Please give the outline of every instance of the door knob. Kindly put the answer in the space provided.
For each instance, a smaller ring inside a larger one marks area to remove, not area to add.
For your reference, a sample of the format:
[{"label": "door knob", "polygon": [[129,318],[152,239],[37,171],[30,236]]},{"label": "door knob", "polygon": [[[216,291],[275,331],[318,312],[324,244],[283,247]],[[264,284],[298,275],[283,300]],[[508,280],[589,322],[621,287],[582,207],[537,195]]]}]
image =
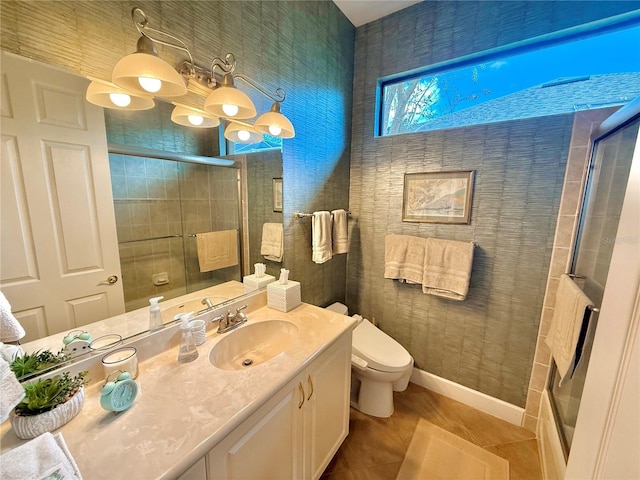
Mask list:
[{"label": "door knob", "polygon": [[102,285],[108,284],[111,285],[117,283],[119,279],[117,275],[111,275],[107,277],[106,281],[103,281],[99,283]]}]

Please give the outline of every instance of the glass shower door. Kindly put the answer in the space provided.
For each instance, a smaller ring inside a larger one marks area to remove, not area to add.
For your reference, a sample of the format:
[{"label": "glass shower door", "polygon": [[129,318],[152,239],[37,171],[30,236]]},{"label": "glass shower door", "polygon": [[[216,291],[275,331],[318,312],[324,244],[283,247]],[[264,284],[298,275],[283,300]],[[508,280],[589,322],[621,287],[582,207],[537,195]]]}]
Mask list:
[{"label": "glass shower door", "polygon": [[[616,235],[631,165],[634,147],[638,139],[640,120],[637,118],[631,122],[599,139],[594,144],[589,170],[571,271],[575,276],[575,280],[596,306],[601,305],[614,244],[625,239],[617,239]],[[571,378],[565,378],[561,386],[554,366],[550,381],[551,403],[553,407],[565,454],[568,455],[571,444],[585,381],[593,341],[598,321],[598,314],[594,311],[590,317],[581,360]]]}]

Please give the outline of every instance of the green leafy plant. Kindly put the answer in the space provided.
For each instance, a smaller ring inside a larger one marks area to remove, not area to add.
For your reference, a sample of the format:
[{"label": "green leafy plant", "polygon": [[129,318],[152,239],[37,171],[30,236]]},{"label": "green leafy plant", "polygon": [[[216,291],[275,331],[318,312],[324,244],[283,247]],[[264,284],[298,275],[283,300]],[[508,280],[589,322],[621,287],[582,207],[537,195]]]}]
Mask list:
[{"label": "green leafy plant", "polygon": [[23,380],[44,372],[67,361],[69,357],[68,353],[62,350],[55,354],[48,350],[39,351],[38,351],[21,356],[14,359],[10,366],[16,377]]},{"label": "green leafy plant", "polygon": [[40,414],[53,409],[57,406],[64,403],[68,400],[84,385],[89,381],[86,378],[88,371],[84,371],[73,377],[67,372],[47,379],[39,379],[33,382],[24,385],[25,397],[15,408],[16,414],[23,416],[28,416]]}]

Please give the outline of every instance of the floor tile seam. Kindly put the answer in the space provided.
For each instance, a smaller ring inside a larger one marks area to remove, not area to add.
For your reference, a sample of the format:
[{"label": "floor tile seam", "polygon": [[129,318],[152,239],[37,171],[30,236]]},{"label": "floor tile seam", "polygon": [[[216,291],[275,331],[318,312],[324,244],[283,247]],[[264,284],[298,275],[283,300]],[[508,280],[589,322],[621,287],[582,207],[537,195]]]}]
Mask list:
[{"label": "floor tile seam", "polygon": [[535,445],[539,447],[537,438],[534,435],[534,437],[517,440],[510,441],[499,443],[485,445],[481,445],[482,448],[497,447],[516,444],[519,443],[527,442],[533,440],[537,441]]}]

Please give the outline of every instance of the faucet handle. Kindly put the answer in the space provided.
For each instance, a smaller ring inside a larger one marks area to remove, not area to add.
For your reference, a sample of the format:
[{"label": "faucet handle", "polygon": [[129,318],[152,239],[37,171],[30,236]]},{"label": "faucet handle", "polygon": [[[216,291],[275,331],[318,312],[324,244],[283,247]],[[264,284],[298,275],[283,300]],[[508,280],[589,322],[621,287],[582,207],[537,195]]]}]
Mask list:
[{"label": "faucet handle", "polygon": [[247,306],[249,305],[245,304],[241,306],[236,309],[236,313],[239,313],[242,312],[240,311],[245,309],[249,307]]}]

